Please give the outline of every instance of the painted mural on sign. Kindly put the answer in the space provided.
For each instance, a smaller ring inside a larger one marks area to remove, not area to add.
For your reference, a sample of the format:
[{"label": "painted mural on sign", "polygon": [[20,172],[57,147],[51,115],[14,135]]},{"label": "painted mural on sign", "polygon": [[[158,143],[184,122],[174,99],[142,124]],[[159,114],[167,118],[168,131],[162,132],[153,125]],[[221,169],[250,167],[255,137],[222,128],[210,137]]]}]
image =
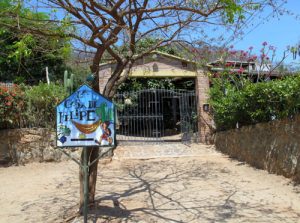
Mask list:
[{"label": "painted mural on sign", "polygon": [[115,146],[115,108],[112,102],[86,85],[83,85],[56,107],[57,145],[59,147],[88,146]]}]

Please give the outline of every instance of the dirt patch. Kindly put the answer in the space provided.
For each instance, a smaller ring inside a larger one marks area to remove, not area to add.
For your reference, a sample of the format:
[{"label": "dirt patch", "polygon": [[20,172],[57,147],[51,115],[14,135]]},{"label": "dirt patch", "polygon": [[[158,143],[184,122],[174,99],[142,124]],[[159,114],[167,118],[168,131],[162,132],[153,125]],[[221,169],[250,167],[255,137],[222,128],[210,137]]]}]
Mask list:
[{"label": "dirt patch", "polygon": [[[270,174],[262,170],[258,170],[238,162],[234,161],[219,153],[201,153],[202,156],[173,158],[160,158],[145,160],[121,159],[110,162],[104,162],[99,165],[96,202],[96,208],[90,211],[90,222],[299,222],[300,214],[300,191],[299,186],[295,186],[286,178]],[[78,166],[70,161],[59,163],[52,163],[30,164],[20,167],[0,168],[1,181],[0,188],[0,222],[62,222],[76,213],[79,191],[78,176]],[[83,218],[75,218],[70,222],[81,222]]]}]

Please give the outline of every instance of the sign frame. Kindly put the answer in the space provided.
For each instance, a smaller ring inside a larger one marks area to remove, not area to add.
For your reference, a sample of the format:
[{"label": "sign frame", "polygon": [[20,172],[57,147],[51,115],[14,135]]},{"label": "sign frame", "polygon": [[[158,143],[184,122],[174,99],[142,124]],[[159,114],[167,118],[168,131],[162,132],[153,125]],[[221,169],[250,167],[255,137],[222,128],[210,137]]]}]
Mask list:
[{"label": "sign frame", "polygon": [[[117,109],[115,104],[110,99],[98,92],[94,90],[89,86],[87,84],[83,84],[80,86],[73,92],[69,95],[64,98],[55,108],[55,130],[56,134],[55,138],[56,142],[56,147],[61,148],[66,148],[71,147],[69,148],[84,147],[114,147],[114,149],[117,145],[116,132],[116,120],[117,116],[116,115]],[[81,88],[84,87],[84,86],[88,88],[96,94],[109,102],[113,105],[113,115],[114,119],[113,126],[113,134],[112,139],[113,137],[113,144],[111,145],[104,145],[98,144],[100,145],[67,145],[59,146],[58,143],[58,127],[57,125],[58,107]]]}]

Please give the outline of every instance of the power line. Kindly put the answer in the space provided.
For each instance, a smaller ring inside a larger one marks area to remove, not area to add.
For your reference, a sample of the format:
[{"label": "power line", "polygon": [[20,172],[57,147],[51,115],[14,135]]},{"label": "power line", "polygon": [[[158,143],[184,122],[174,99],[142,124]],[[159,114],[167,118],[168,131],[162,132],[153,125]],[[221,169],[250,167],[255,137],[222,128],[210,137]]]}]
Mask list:
[{"label": "power line", "polygon": [[286,2],[283,2],[270,13],[259,22],[255,27],[250,30],[244,35],[243,36],[243,37],[238,39],[238,40],[233,43],[234,44],[236,44],[240,42],[240,40],[241,42],[243,38],[247,36],[251,33],[261,25],[267,20],[269,19],[269,17],[273,16],[278,9],[282,7],[285,3]]}]

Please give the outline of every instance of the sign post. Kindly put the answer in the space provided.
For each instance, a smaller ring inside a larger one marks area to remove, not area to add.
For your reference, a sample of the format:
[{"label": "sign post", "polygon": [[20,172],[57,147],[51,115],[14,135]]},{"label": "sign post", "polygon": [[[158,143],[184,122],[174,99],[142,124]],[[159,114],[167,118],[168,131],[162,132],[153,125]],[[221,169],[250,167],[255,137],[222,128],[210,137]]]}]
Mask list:
[{"label": "sign post", "polygon": [[84,211],[83,209],[84,217],[84,223],[87,223],[88,211],[88,193],[89,193],[88,189],[89,185],[88,184],[89,168],[88,163],[87,150],[88,149],[84,148],[83,166],[84,171],[84,178],[83,182],[84,188]]},{"label": "sign post", "polygon": [[89,163],[87,151],[87,147],[108,147],[113,148],[116,146],[115,117],[115,105],[109,100],[86,85],[83,85],[59,104],[56,108],[56,139],[57,147],[61,149],[66,155],[70,155],[62,149],[64,148],[73,147],[83,147],[83,158],[82,163],[71,157],[80,166],[84,176],[83,181],[84,207],[83,205],[84,223],[86,223],[88,216],[89,186],[89,167],[95,162],[102,157],[106,153],[101,153],[97,159]]}]

